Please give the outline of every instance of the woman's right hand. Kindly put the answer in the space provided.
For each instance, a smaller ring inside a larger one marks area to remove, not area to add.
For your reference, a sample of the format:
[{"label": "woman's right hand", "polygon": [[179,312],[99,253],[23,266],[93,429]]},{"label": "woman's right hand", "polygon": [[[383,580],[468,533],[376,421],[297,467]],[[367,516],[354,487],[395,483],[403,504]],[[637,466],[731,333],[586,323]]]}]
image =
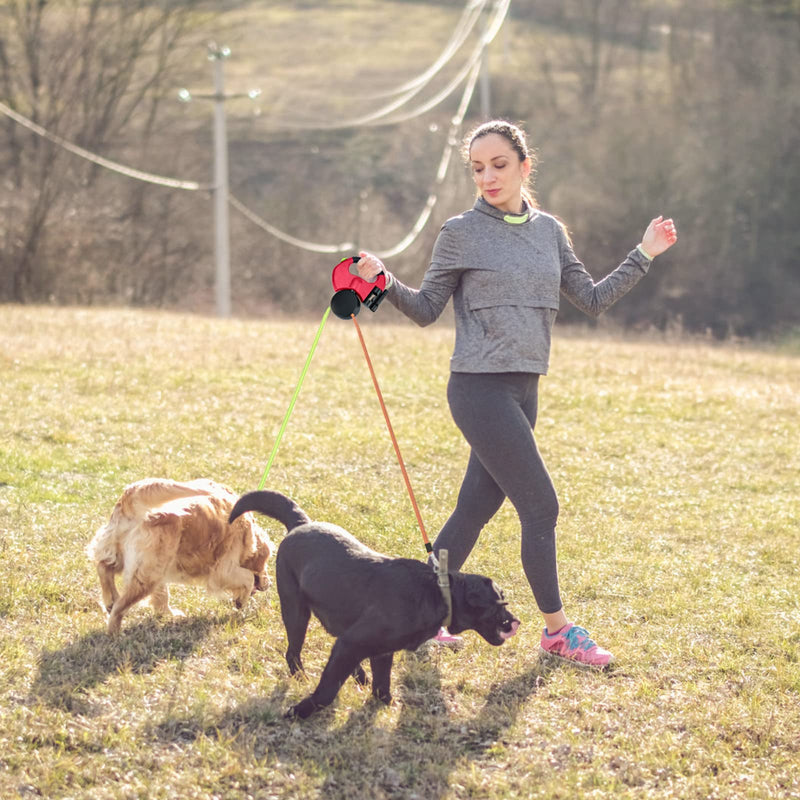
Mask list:
[{"label": "woman's right hand", "polygon": [[366,281],[373,283],[380,272],[386,272],[383,262],[376,256],[364,251],[359,251],[359,260],[355,265],[361,278]]}]

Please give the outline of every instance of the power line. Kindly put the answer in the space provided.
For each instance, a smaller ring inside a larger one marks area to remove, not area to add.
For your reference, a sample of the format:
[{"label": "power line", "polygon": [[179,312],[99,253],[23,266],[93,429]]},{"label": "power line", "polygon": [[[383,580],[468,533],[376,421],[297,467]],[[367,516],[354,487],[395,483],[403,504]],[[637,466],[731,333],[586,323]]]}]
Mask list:
[{"label": "power line", "polygon": [[[407,249],[424,229],[438,200],[438,190],[446,176],[457,137],[480,74],[487,47],[502,26],[510,5],[510,0],[496,0],[494,17],[487,25],[479,43],[474,49],[466,64],[446,87],[415,110],[378,123],[381,113],[369,115],[372,119],[362,118],[360,124],[392,124],[410,119],[432,109],[445,100],[466,77],[467,81],[456,115],[452,119],[434,183],[435,190],[429,194],[424,207],[408,234],[393,247],[376,253],[381,259],[395,256]],[[86,150],[47,130],[0,102],[0,111],[17,123],[79,157],[127,177],[171,188],[193,191],[208,191],[214,189],[216,185],[168,178],[128,167]],[[401,100],[386,107],[397,108],[417,92],[417,88],[425,85],[453,55],[452,42],[463,43],[487,0],[472,1],[467,5],[448,46],[430,69],[397,91],[410,87]],[[300,239],[284,232],[262,219],[227,191],[227,202],[253,223],[280,240],[311,252],[331,254],[346,252],[355,248],[355,243],[323,244]],[[335,127],[350,127],[359,124],[358,120],[350,120]],[[463,36],[459,28],[467,30]]]},{"label": "power line", "polygon": [[[457,114],[452,120],[447,139],[447,144],[441,158],[435,182],[437,188],[441,186],[447,173],[453,150],[458,142],[456,137],[460,129],[475,87],[481,67],[481,61],[479,60],[469,77]],[[395,256],[407,249],[419,235],[430,218],[434,206],[438,199],[438,193],[434,192],[429,195],[424,208],[410,232],[396,245],[392,248],[376,253],[380,258],[387,258]]]},{"label": "power line", "polygon": [[[468,0],[462,14],[441,54],[424,72],[396,87],[366,95],[359,95],[352,92],[347,92],[347,99],[351,101],[371,101],[392,96],[403,93],[419,85],[428,83],[452,58],[465,42],[475,25],[488,0]],[[313,88],[299,88],[293,83],[289,81],[282,81],[292,93],[293,97],[327,99],[331,96],[329,91]]]},{"label": "power line", "polygon": [[228,198],[231,205],[250,221],[275,237],[298,248],[317,253],[330,254],[352,251],[356,245],[350,241],[340,244],[321,244],[299,239],[281,231],[264,220],[249,209],[234,196],[230,193]]},{"label": "power line", "polygon": [[[213,185],[162,178],[122,166],[84,150],[49,132],[0,103],[0,110],[19,123],[70,151],[95,163],[109,168],[128,177],[155,182],[176,188],[193,189],[214,189]],[[334,254],[353,250],[356,246],[352,241],[339,244],[323,244],[297,238],[275,227],[252,211],[233,195],[228,193],[228,202],[248,220],[280,240],[306,251],[327,254]],[[458,110],[451,123],[444,150],[441,156],[434,185],[440,187],[447,173],[453,148],[457,143],[456,135],[462,123],[474,90],[481,64],[480,60],[471,65],[471,70]],[[395,246],[379,252],[379,257],[385,258],[397,255],[407,249],[419,235],[428,221],[439,196],[433,191],[426,200],[425,206],[407,235]],[[439,102],[446,98],[440,97]]]},{"label": "power line", "polygon": [[[167,178],[127,167],[99,156],[71,143],[59,136],[48,131],[0,102],[0,111],[24,127],[58,145],[75,155],[127,177],[168,187],[189,190],[214,190],[214,185]],[[353,250],[356,245],[350,241],[339,244],[323,244],[301,239],[284,232],[272,225],[249,209],[233,195],[228,193],[228,202],[247,219],[275,237],[287,243],[310,252],[333,254]],[[410,233],[395,248],[385,251],[385,255],[395,255],[407,248],[423,228],[436,201],[436,196],[429,196],[426,205]],[[440,163],[446,163],[445,154],[448,160],[452,145],[449,140]],[[471,78],[470,97],[475,83]],[[444,176],[440,179],[437,174],[436,184],[440,184]]]},{"label": "power line", "polygon": [[[510,7],[510,0],[495,0],[494,15],[487,23],[484,31],[464,66],[443,90],[411,111],[399,114],[391,115],[419,93],[451,58],[451,54],[439,65],[437,69],[432,72],[433,67],[417,79],[397,90],[402,92],[406,86],[410,86],[401,97],[382,107],[363,115],[333,122],[321,120],[295,121],[278,120],[274,125],[269,125],[271,130],[334,130],[365,126],[388,125],[418,117],[430,110],[447,98],[462,81],[482,56],[501,28]],[[481,3],[469,24],[468,34],[474,26],[485,4]],[[459,47],[466,39],[466,33],[460,40]],[[424,82],[418,82],[424,77]]]},{"label": "power line", "polygon": [[400,93],[417,85],[426,84],[447,64],[464,43],[474,27],[488,1],[489,0],[470,0],[466,5],[461,17],[455,28],[451,37],[444,50],[431,66],[420,75],[397,88],[386,93],[388,95]]},{"label": "power line", "polygon": [[[434,184],[437,188],[441,186],[447,174],[453,150],[458,143],[458,134],[474,91],[481,67],[479,60],[473,67],[469,77],[457,111],[451,122],[443,152],[439,164]],[[352,241],[339,244],[321,244],[299,239],[283,232],[268,223],[249,209],[234,196],[229,195],[230,204],[250,221],[281,240],[302,249],[312,252],[331,254],[352,251],[357,246]],[[438,198],[438,192],[431,192],[426,200],[425,206],[407,235],[394,247],[376,252],[379,258],[388,258],[397,255],[407,249],[419,235],[428,221]]]},{"label": "power line", "polygon": [[477,63],[482,60],[484,45],[480,44],[473,52],[469,60],[454,78],[436,95],[417,108],[410,112],[392,117],[375,124],[387,125],[406,121],[418,117],[434,108],[450,96],[455,89],[474,68]]},{"label": "power line", "polygon": [[157,175],[128,167],[100,156],[68,141],[62,137],[43,128],[29,119],[16,112],[4,103],[0,102],[0,111],[17,123],[66,150],[93,163],[130,178],[171,188],[193,191],[207,191],[213,188],[213,184],[202,184],[197,182],[180,180]]}]

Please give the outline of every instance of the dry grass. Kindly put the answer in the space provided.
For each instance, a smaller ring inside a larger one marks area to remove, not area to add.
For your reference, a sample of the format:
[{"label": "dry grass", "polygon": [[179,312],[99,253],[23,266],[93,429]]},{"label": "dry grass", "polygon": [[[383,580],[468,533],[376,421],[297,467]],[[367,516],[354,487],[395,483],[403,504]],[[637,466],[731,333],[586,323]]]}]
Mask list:
[{"label": "dry grass", "polygon": [[[149,475],[216,478],[243,492],[257,485],[319,320],[221,320],[134,311],[2,307],[0,322],[0,796],[61,798],[781,798],[800,797],[799,447],[800,358],[786,351],[562,331],[555,343],[552,373],[543,383],[537,436],[561,495],[560,571],[568,611],[619,655],[619,667],[608,676],[541,670],[536,661],[539,621],[519,566],[515,516],[504,506],[466,566],[497,578],[524,624],[519,636],[500,649],[491,648],[471,633],[463,653],[400,659],[395,668],[396,701],[380,708],[350,682],[333,708],[304,723],[286,723],[281,713],[309,688],[288,678],[275,596],[260,597],[243,616],[198,590],[177,588],[173,594],[186,619],[160,625],[145,608],[133,611],[118,643],[104,636],[96,579],[82,549],[126,483]],[[329,320],[268,482],[301,502],[313,516],[344,524],[367,543],[388,553],[422,558],[421,540],[354,332],[348,322]],[[361,322],[426,524],[434,534],[452,508],[466,454],[443,399],[452,331],[374,324]],[[314,624],[307,644],[309,680],[316,680],[331,640]]]}]

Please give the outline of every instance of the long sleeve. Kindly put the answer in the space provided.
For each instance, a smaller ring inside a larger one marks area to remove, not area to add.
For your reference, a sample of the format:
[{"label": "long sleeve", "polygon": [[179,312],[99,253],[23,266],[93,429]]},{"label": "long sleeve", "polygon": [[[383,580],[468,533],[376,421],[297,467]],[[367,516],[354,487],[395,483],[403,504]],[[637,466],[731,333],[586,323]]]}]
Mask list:
[{"label": "long sleeve", "polygon": [[575,255],[566,235],[562,230],[559,243],[561,262],[561,291],[569,301],[583,312],[596,317],[605,311],[631,290],[648,271],[651,263],[638,249],[632,250],[621,264],[605,277],[596,283],[583,264]]},{"label": "long sleeve", "polygon": [[574,253],[562,225],[552,215],[530,208],[525,220],[509,222],[503,212],[479,198],[473,208],[447,221],[438,236],[429,267],[418,291],[394,279],[386,297],[394,306],[419,325],[426,326],[437,320],[452,296],[455,322],[455,345],[450,365],[453,372],[523,372],[547,374],[552,332],[562,294],[586,314],[599,315],[631,289],[647,271],[651,262],[634,249],[617,269],[596,284]]},{"label": "long sleeve", "polygon": [[387,295],[387,299],[399,310],[419,325],[426,326],[437,320],[457,287],[463,270],[458,244],[458,239],[450,228],[446,226],[441,230],[434,247],[431,263],[418,290],[411,288],[394,278],[394,282]]}]

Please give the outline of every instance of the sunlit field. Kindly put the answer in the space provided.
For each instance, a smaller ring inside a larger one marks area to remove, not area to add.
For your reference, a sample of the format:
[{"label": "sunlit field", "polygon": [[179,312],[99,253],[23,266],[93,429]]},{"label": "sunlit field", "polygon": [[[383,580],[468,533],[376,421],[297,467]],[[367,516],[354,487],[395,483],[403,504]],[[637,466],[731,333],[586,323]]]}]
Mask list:
[{"label": "sunlit field", "polygon": [[[502,586],[523,627],[503,648],[492,648],[471,631],[461,653],[406,654],[395,659],[393,704],[385,708],[350,680],[332,707],[304,722],[287,721],[282,714],[317,682],[331,646],[330,637],[313,621],[304,653],[307,679],[290,679],[283,656],[285,641],[274,588],[241,611],[197,588],[173,587],[173,604],[187,615],[164,623],[145,604],[128,613],[119,640],[107,638],[96,574],[83,549],[127,483],[146,477],[213,478],[242,493],[258,486],[320,319],[228,320],[144,311],[4,307],[0,316],[0,796],[63,798],[505,798],[799,798],[800,787],[800,356],[775,348],[561,329],[554,343],[551,374],[541,382],[537,440],[558,488],[562,512],[558,530],[560,576],[567,612],[617,655],[617,668],[604,675],[538,665],[540,620],[520,567],[517,518],[507,504],[484,532],[465,569],[490,575]],[[371,547],[392,555],[425,558],[421,536],[353,325],[329,318],[266,483],[294,498],[315,518],[342,524]],[[360,322],[427,531],[433,538],[453,507],[468,453],[444,401],[453,330],[382,324],[362,313]],[[263,519],[276,544],[284,530]]]}]

